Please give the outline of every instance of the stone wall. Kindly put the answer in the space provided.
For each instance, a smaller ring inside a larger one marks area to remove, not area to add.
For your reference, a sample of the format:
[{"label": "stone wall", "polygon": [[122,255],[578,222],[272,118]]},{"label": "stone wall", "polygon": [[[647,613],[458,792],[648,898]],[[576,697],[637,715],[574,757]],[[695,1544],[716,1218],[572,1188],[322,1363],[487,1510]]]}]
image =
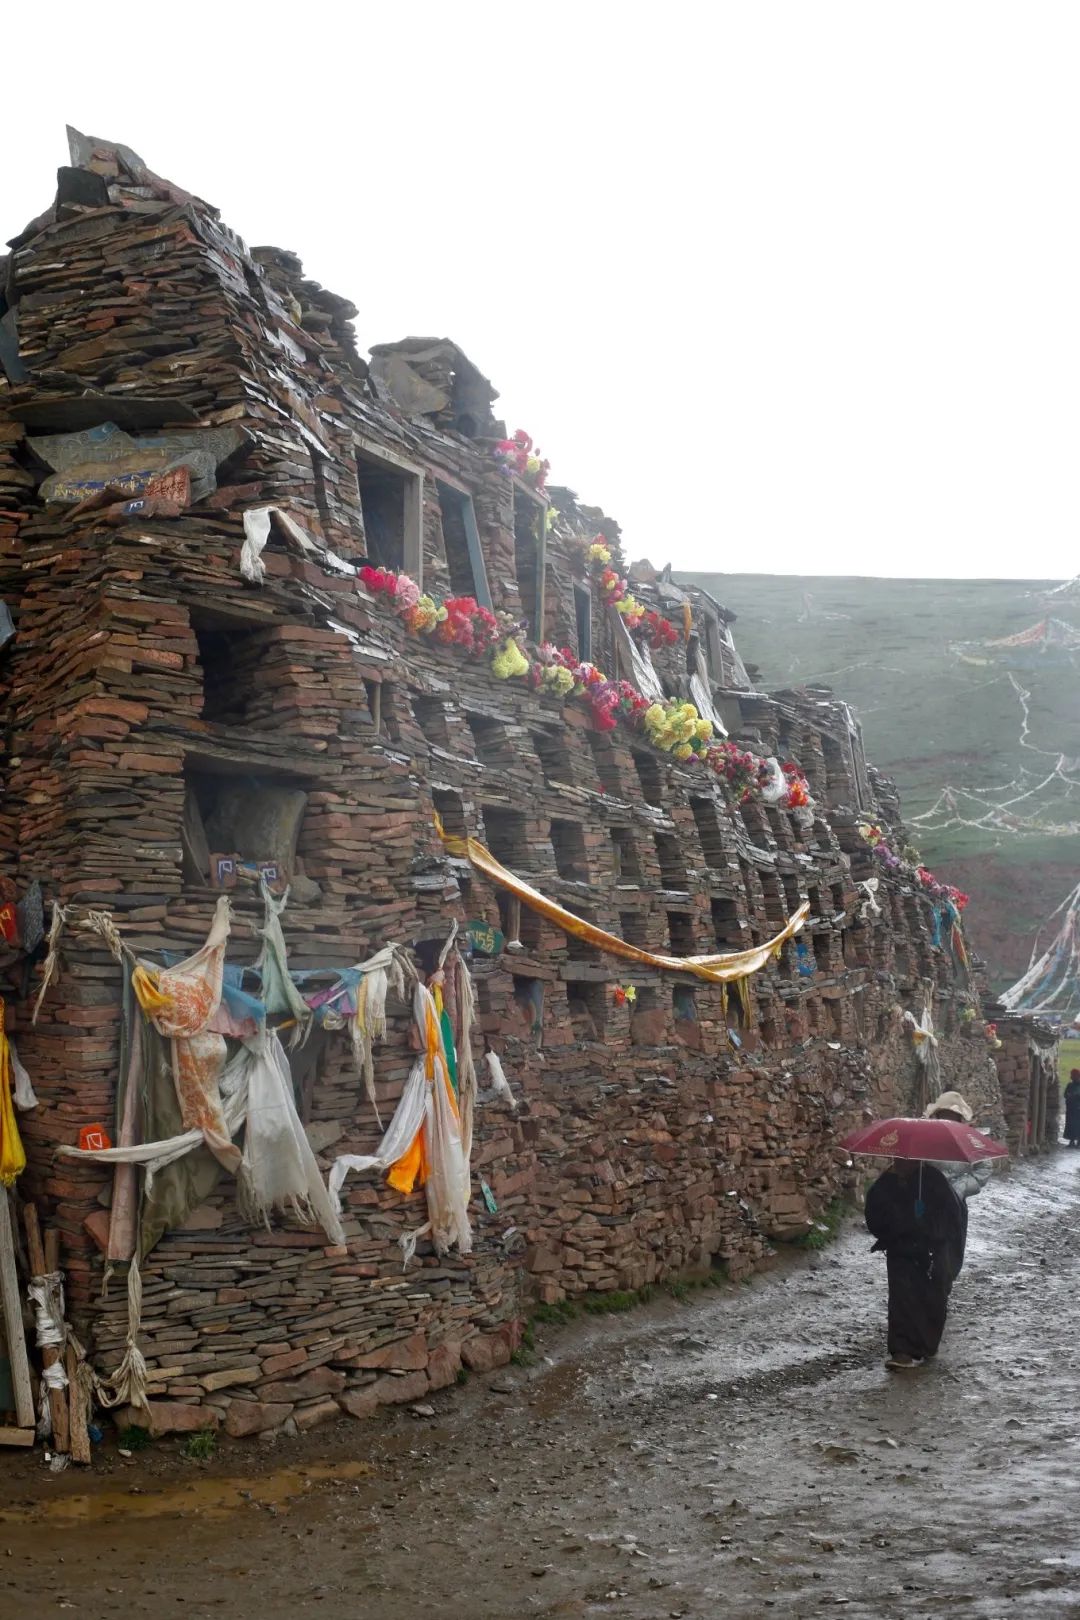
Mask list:
[{"label": "stone wall", "polygon": [[[731,797],[715,777],[626,730],[597,731],[583,705],[546,696],[405,627],[355,576],[364,555],[418,572],[436,596],[471,590],[582,657],[630,676],[626,642],[581,563],[582,543],[602,534],[619,560],[618,525],[562,490],[549,529],[544,499],[492,461],[492,390],[452,345],[421,340],[380,348],[370,371],[357,354],[345,303],[307,281],[293,255],[245,247],[203,206],[100,147],[87,171],[104,182],[98,205],[60,203],[18,239],[6,280],[28,377],[0,388],[0,586],[18,622],[3,668],[6,725],[2,868],[21,895],[34,877],[69,912],[59,971],[35,1026],[28,1013],[42,962],[9,958],[10,1020],[41,1103],[23,1122],[31,1162],[22,1187],[61,1230],[71,1305],[104,1371],[120,1361],[129,1325],[122,1279],[99,1298],[116,1179],[99,1167],[54,1157],[88,1123],[114,1124],[123,1019],[121,973],[102,943],[79,929],[89,910],[110,912],[130,949],[153,959],[200,944],[214,911],[214,854],[274,858],[292,881],[284,931],[292,970],[343,969],[395,941],[428,973],[452,922],[487,921],[507,937],[499,955],[474,955],[478,1045],[500,1055],[518,1106],[481,1094],[473,1162],[475,1252],[438,1257],[423,1245],[404,1272],[399,1240],[424,1222],[424,1205],[367,1176],[346,1183],[343,1245],[285,1218],[256,1231],[241,1219],[231,1179],[194,1154],[199,1197],[144,1258],[141,1344],[158,1428],[220,1423],[237,1435],[407,1399],[508,1358],[534,1302],[646,1285],[721,1263],[740,1276],[854,1185],[837,1138],[868,1117],[919,1105],[921,1074],[903,1014],[933,1009],[942,1074],[995,1120],[1001,1109],[985,1044],[963,1025],[980,977],[935,937],[929,904],[909,877],[882,874],[858,829],[869,817],[899,829],[898,805],[851,744],[847,712],[827,695],[751,691],[722,607],[641,565],[633,573],[640,599],[700,635],[708,698],[739,745],[800,764],[817,804],[813,814]],[[157,429],[178,422],[240,433],[200,497],[44,503],[34,439],[97,410]],[[578,915],[654,952],[684,956],[760,946],[808,899],[809,925],[737,994],[688,975],[621,963],[579,943],[443,852],[434,811]],[[289,1053],[299,1110],[324,1170],[340,1152],[371,1153],[382,1135],[345,1035],[319,1033]],[[392,1115],[416,1053],[408,1009],[393,998],[375,1069],[381,1120]],[[262,905],[243,883],[234,892],[230,963],[252,964]],[[688,696],[692,646],[680,638],[649,661],[667,697]],[[261,583],[241,574],[246,512],[274,505]]]}]

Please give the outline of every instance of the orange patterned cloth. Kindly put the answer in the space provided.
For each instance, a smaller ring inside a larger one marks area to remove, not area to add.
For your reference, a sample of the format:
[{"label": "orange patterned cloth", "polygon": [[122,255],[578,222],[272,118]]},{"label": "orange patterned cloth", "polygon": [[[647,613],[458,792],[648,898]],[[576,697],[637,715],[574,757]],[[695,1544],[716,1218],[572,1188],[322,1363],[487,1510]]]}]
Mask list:
[{"label": "orange patterned cloth", "polygon": [[207,1146],[225,1169],[235,1173],[241,1162],[241,1151],[232,1143],[221,1102],[219,1083],[226,1056],[225,1038],[206,1029],[220,1003],[225,950],[229,935],[231,919],[227,895],[219,899],[208,939],[199,952],[168,970],[140,964],[132,974],[132,986],[143,1010],[161,1035],[171,1038],[174,1082],[185,1129],[201,1129]]}]

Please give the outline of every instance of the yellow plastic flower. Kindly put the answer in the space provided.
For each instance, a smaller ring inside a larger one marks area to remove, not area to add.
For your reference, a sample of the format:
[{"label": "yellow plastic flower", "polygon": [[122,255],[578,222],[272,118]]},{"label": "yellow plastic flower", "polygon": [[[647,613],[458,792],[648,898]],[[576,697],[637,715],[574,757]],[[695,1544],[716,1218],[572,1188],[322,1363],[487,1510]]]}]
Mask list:
[{"label": "yellow plastic flower", "polygon": [[658,731],[664,726],[667,717],[663,706],[658,703],[654,703],[643,713],[642,722],[645,729],[651,732]]},{"label": "yellow plastic flower", "polygon": [[594,542],[588,549],[587,556],[589,562],[605,566],[611,562],[612,554],[610,548],[602,542]]},{"label": "yellow plastic flower", "polygon": [[694,730],[694,734],[697,740],[702,741],[708,741],[712,735],[712,724],[708,719],[700,718],[697,723]]},{"label": "yellow plastic flower", "polygon": [[508,638],[501,648],[493,655],[491,666],[493,674],[500,679],[505,679],[522,676],[528,673],[529,663],[517,642],[512,638]]},{"label": "yellow plastic flower", "polygon": [[683,742],[674,748],[674,757],[680,761],[684,761],[690,758],[693,753],[693,749],[689,743]]}]

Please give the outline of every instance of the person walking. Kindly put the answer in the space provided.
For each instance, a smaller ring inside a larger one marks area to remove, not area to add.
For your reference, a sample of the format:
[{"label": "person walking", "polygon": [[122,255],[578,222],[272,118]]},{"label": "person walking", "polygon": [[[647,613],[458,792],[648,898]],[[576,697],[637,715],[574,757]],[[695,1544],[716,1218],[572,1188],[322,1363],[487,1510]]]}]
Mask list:
[{"label": "person walking", "polygon": [[953,1258],[962,1252],[962,1203],[941,1171],[932,1164],[914,1160],[894,1159],[889,1167],[871,1186],[866,1197],[865,1222],[875,1241],[872,1252],[885,1251],[888,1277],[888,1355],[885,1365],[892,1370],[914,1369],[936,1354],[946,1324]]},{"label": "person walking", "polygon": [[1080,1147],[1080,1069],[1074,1068],[1070,1072],[1070,1080],[1064,1091],[1065,1111],[1065,1124],[1064,1135],[1069,1147]]},{"label": "person walking", "polygon": [[[930,1161],[945,1177],[960,1203],[961,1215],[961,1233],[959,1250],[947,1256],[950,1291],[964,1264],[968,1223],[967,1201],[982,1191],[991,1176],[991,1163],[985,1160],[973,1162],[953,1161]],[[923,1118],[938,1118],[964,1124],[971,1124],[974,1112],[958,1091],[946,1091],[934,1100],[925,1111]]]}]

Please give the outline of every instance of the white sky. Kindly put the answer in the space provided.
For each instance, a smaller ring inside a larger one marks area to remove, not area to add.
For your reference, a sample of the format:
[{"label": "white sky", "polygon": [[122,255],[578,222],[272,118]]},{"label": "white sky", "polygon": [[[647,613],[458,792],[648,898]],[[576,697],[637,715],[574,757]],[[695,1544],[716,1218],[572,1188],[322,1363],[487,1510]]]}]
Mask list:
[{"label": "white sky", "polygon": [[532,431],[561,481],[620,520],[629,553],[688,567],[733,571],[1060,578],[1080,571],[1076,466],[1080,344],[1078,6],[976,0],[743,0],[637,6],[605,0],[314,5],[83,6],[66,1],[5,16],[3,237],[50,203],[67,123],[134,147],[152,168],[215,203],[244,239],[299,251],[309,274],[357,303],[359,346],[416,333],[454,337],[501,391],[507,425]]}]

